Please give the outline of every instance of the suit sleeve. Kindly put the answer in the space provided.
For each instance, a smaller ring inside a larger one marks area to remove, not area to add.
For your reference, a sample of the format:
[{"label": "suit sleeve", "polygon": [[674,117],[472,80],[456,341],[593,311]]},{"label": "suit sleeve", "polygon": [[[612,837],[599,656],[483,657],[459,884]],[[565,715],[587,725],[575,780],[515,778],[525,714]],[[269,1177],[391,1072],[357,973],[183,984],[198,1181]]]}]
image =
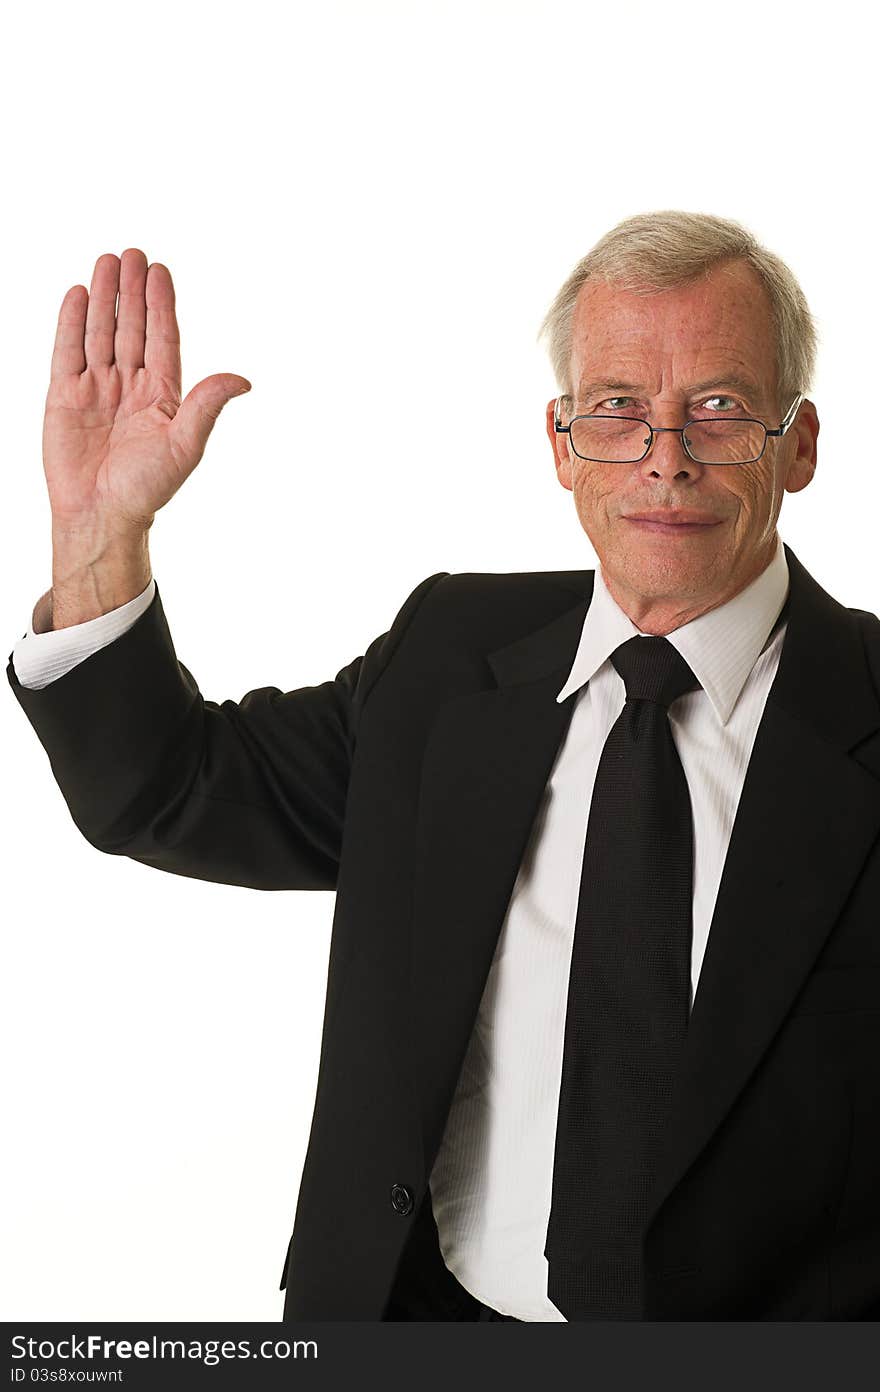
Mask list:
[{"label": "suit sleeve", "polygon": [[76,827],[95,848],[177,875],[264,890],[335,889],[349,779],[360,711],[427,593],[446,572],[422,580],[404,603],[390,629],[326,683],[285,692],[271,686],[250,690],[238,702],[205,700],[192,673],[177,658],[157,586],[149,607],[126,632],[41,689],[28,689],[19,684],[10,653],[6,674],[14,694],[42,744]]},{"label": "suit sleeve", "polygon": [[100,616],[80,623],[38,633],[34,632],[32,616],[25,634],[14,647],[9,657],[20,685],[29,689],[42,689],[127,630],[147,608],[155,593],[155,581],[152,577],[142,594]]}]

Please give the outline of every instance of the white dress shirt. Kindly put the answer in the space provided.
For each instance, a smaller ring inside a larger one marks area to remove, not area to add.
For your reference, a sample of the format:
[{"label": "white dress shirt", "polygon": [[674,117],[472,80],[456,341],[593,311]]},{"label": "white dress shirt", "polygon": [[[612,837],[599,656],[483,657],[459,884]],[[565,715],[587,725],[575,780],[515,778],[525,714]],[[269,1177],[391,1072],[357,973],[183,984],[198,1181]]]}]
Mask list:
[{"label": "white dress shirt", "polygon": [[[586,829],[595,774],[604,742],[625,701],[625,684],[609,660],[611,652],[639,631],[613,600],[597,568],[593,594],[570,673],[556,700],[579,691],[570,723],[556,755],[503,924],[429,1184],[444,1262],[468,1292],[500,1311],[526,1321],[565,1321],[546,1293],[548,1268],[543,1252],[549,1216],[569,972]],[[696,990],[733,823],[756,733],[779,660],[786,624],[777,622],[788,591],[788,567],[780,539],[773,559],[761,575],[733,599],[666,635],[688,662],[702,687],[673,701],[668,718],[690,792],[694,826],[692,999]],[[13,665],[21,685],[40,689],[128,630],[153,599],[153,579],[141,594],[117,609],[82,624],[39,635],[30,628],[13,650]]]},{"label": "white dress shirt", "polygon": [[[543,1254],[549,1216],[569,974],[588,814],[601,749],[625,702],[625,684],[608,658],[620,644],[640,632],[610,596],[599,569],[571,671],[556,700],[579,690],[568,731],[560,744],[504,920],[430,1181],[432,1201],[444,1262],[470,1294],[503,1313],[528,1321],[564,1321],[564,1317],[547,1295],[548,1264]],[[702,688],[678,698],[670,707],[670,725],[689,788],[694,822],[694,881],[691,985],[695,995],[729,840],[755,736],[778,664],[785,630],[784,621],[768,641],[788,592],[788,567],[780,539],[774,558],[761,575],[730,601],[666,635],[690,665]]]}]

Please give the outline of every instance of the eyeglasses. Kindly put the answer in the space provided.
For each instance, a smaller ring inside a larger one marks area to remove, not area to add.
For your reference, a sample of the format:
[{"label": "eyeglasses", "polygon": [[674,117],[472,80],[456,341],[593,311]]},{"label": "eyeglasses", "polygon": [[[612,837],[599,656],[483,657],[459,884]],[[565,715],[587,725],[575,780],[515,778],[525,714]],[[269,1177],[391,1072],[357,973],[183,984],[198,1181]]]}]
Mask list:
[{"label": "eyeglasses", "polygon": [[684,427],[654,427],[642,418],[593,414],[574,416],[567,426],[562,424],[560,405],[570,397],[557,397],[554,415],[554,426],[557,433],[569,433],[574,453],[580,458],[594,462],[634,463],[643,460],[650,451],[655,434],[679,432],[685,453],[696,463],[723,465],[739,465],[757,461],[763,456],[768,436],[783,437],[790,427],[806,394],[800,392],[789,408],[779,428],[771,429],[758,419],[729,417],[689,420]]}]

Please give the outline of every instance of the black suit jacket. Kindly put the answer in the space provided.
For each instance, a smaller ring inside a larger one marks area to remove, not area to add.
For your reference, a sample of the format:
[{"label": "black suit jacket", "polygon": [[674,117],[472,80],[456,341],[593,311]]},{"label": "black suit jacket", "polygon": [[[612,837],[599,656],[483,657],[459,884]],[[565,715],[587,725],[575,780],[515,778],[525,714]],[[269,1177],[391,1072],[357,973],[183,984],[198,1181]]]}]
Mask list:
[{"label": "black suit jacket", "polygon": [[[571,664],[592,592],[593,572],[431,575],[410,594],[389,630],[329,682],[284,693],[271,686],[219,704],[205,699],[175,653],[159,594],[130,631],[42,690],[25,690],[7,666],[11,688],[46,750],[75,824],[92,846],[172,873],[266,890],[337,889],[313,1124],[284,1272],[285,1320],[452,1318],[464,1307],[438,1250],[428,1180],[528,833],[576,697],[555,699]],[[786,639],[751,757],[717,900],[645,1240],[647,1320],[854,1320],[880,1317],[880,619],[840,605],[815,582],[786,546],[791,582]]]}]

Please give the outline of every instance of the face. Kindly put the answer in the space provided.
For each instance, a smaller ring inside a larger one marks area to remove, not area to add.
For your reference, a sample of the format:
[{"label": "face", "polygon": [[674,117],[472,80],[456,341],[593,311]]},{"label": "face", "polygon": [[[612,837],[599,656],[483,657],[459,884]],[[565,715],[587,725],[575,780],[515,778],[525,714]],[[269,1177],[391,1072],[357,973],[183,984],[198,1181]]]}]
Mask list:
[{"label": "face", "polygon": [[[643,632],[665,633],[726,601],[756,578],[771,560],[776,546],[776,524],[784,493],[804,489],[814,473],[819,422],[812,402],[804,401],[784,438],[769,437],[762,459],[745,465],[698,464],[685,455],[679,434],[657,434],[646,458],[637,464],[587,462],[574,455],[568,434],[554,432],[554,401],[547,404],[547,423],[560,484],[573,492],[577,514],[601,563],[603,576],[614,598]],[[643,295],[618,289],[606,282],[591,279],[582,288],[575,308],[571,367],[573,400],[564,416],[594,413],[640,416],[657,426],[682,427],[690,417],[754,416],[773,429],[781,424],[776,390],[775,339],[768,297],[756,273],[743,262],[728,262],[694,285]],[[648,512],[662,521],[637,520]],[[708,381],[714,385],[695,391],[696,384]]]}]

